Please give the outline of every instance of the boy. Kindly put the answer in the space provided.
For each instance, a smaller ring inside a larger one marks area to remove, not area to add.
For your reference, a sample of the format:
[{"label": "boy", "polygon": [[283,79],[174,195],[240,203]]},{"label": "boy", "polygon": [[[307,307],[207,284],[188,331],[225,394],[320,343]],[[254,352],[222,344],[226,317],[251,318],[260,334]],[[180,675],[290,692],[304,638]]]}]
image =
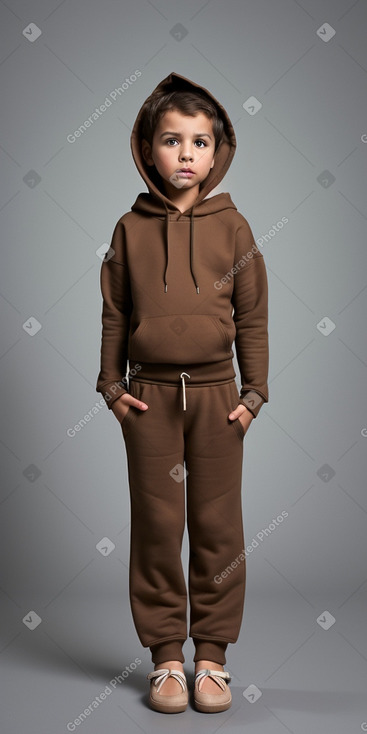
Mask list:
[{"label": "boy", "polygon": [[[101,288],[103,296],[101,366],[96,387],[120,423],[127,452],[131,513],[129,596],[134,623],[142,646],[150,648],[155,669],[150,675],[150,707],[163,712],[184,711],[188,703],[182,646],[187,637],[186,616],[187,594],[181,559],[186,508],[190,548],[189,571],[190,631],[195,647],[195,705],[198,711],[223,711],[231,706],[230,675],[223,670],[226,646],[238,639],[243,612],[246,574],[241,498],[243,440],[249,426],[268,398],[268,288],[265,264],[247,221],[238,211],[227,192],[208,196],[223,178],[234,156],[237,141],[227,112],[208,90],[173,72],[159,83],[140,109],[131,134],[132,156],[149,192],[139,195],[131,209],[115,225],[110,249],[101,267]],[[232,346],[234,340],[241,377],[241,394],[236,388]]]}]

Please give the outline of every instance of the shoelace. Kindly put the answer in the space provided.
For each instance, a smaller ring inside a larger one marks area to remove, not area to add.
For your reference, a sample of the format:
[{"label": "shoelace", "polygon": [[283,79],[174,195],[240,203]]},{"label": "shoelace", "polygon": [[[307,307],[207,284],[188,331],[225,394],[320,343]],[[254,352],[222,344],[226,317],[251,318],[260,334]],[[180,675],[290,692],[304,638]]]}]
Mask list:
[{"label": "shoelace", "polygon": [[224,681],[225,679],[228,683],[231,679],[230,674],[226,671],[216,671],[207,669],[203,669],[196,674],[195,680],[198,684],[198,691],[200,692],[205,677],[210,677],[215,680],[224,692],[226,689],[226,685]]},{"label": "shoelace", "polygon": [[160,670],[153,671],[147,675],[147,679],[153,680],[153,683],[156,687],[158,692],[169,676],[174,677],[181,685],[185,692],[187,685],[185,674],[180,671],[176,670],[162,669],[158,669]]}]

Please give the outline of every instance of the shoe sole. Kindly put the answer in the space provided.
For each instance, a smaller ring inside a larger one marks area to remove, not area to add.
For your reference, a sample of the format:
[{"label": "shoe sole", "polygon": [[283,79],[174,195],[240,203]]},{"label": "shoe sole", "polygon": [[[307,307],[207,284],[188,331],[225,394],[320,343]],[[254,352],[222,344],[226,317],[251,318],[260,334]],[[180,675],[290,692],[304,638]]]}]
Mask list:
[{"label": "shoe sole", "polygon": [[163,702],[158,702],[151,698],[150,697],[149,701],[151,708],[156,711],[163,713],[177,713],[184,712],[187,707],[187,703],[183,704],[178,704],[174,705],[166,704]]},{"label": "shoe sole", "polygon": [[215,713],[224,711],[230,708],[232,704],[232,700],[223,703],[213,704],[207,704],[199,702],[194,699],[194,704],[197,711],[204,713]]}]

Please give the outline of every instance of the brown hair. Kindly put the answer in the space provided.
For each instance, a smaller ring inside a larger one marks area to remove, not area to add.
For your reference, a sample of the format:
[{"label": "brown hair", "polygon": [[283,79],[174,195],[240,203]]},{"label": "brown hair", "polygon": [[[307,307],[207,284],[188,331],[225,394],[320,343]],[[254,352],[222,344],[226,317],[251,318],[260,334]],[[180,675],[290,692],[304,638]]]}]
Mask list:
[{"label": "brown hair", "polygon": [[204,113],[212,122],[213,130],[215,141],[215,153],[223,139],[224,129],[223,119],[218,115],[218,110],[214,102],[204,93],[200,91],[196,92],[188,91],[174,91],[166,94],[153,92],[143,105],[140,129],[141,139],[146,139],[151,146],[152,144],[154,132],[161,118],[166,111],[171,110],[177,110],[183,114],[193,116],[200,112]]}]

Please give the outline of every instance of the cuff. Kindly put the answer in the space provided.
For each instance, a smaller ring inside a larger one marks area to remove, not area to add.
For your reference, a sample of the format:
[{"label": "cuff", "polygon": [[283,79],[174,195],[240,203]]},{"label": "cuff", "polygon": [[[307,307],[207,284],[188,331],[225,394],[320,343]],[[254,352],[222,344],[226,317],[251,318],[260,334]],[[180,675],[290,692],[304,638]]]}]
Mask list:
[{"label": "cuff", "polygon": [[164,662],[176,660],[182,663],[186,661],[182,649],[185,640],[171,640],[160,643],[157,643],[150,647],[152,662],[156,665]]},{"label": "cuff", "polygon": [[200,660],[208,660],[222,665],[226,665],[226,658],[225,653],[228,643],[223,641],[215,641],[203,639],[193,638],[193,640],[195,647],[195,655],[193,659],[194,663]]},{"label": "cuff", "polygon": [[252,390],[250,390],[240,397],[239,402],[243,404],[253,415],[255,419],[256,418],[261,408],[265,401],[263,397],[258,393]]},{"label": "cuff", "polygon": [[125,393],[129,392],[126,388],[122,387],[120,383],[115,382],[111,382],[108,386],[104,386],[102,389],[100,388],[96,391],[101,393],[106,403],[108,408],[111,409],[112,404],[120,397]]}]

